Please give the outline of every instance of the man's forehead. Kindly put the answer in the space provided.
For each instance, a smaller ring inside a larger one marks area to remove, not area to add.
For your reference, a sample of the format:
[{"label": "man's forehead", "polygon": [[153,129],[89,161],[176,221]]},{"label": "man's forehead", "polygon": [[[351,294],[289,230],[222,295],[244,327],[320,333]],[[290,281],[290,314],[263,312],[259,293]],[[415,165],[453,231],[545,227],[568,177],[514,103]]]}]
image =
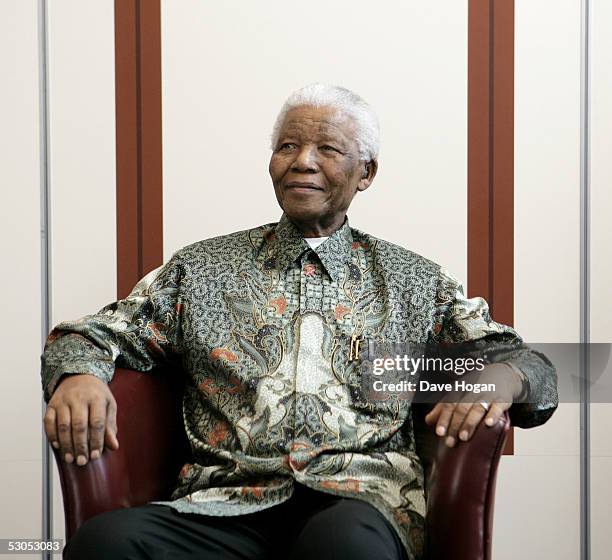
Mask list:
[{"label": "man's forehead", "polygon": [[290,132],[299,133],[314,133],[326,136],[341,136],[347,139],[353,136],[355,127],[353,119],[339,112],[327,107],[323,108],[297,107],[288,112],[281,130],[286,133]]}]

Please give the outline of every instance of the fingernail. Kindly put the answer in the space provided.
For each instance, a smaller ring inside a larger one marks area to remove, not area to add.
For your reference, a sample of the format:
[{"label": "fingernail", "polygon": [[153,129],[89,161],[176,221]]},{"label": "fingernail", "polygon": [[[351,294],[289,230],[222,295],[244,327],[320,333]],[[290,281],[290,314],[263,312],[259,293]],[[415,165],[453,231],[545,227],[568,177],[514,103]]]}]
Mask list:
[{"label": "fingernail", "polygon": [[468,437],[468,432],[465,430],[464,430],[460,432],[459,437],[461,440],[466,441],[467,441]]},{"label": "fingernail", "polygon": [[71,463],[73,462],[73,458],[72,454],[68,453],[66,453],[65,456],[65,460],[67,463]]},{"label": "fingernail", "polygon": [[450,436],[446,438],[445,442],[448,447],[453,447],[455,444],[455,438],[451,436]]},{"label": "fingernail", "polygon": [[444,426],[438,426],[436,429],[436,434],[440,436],[442,436],[444,435],[446,431]]},{"label": "fingernail", "polygon": [[91,459],[94,460],[98,459],[100,455],[99,451],[96,449],[91,452]]},{"label": "fingernail", "polygon": [[490,418],[487,418],[485,422],[488,426],[492,426],[494,422],[493,418],[489,417]]},{"label": "fingernail", "polygon": [[86,464],[87,462],[86,456],[80,455],[77,458],[77,465],[82,466]]},{"label": "fingernail", "polygon": [[57,441],[53,441],[52,444],[53,448],[58,449],[59,447],[59,443]]}]

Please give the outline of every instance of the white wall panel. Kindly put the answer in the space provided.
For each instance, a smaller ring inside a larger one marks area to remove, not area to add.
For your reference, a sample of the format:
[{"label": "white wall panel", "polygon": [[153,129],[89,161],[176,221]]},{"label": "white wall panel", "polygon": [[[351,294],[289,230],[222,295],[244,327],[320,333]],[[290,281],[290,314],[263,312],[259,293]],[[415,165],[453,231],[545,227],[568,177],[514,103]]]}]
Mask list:
[{"label": "white wall panel", "polygon": [[516,0],[515,119],[515,326],[528,342],[577,342],[579,337],[579,211],[580,159],[580,2],[573,0]]},{"label": "white wall panel", "polygon": [[49,3],[49,61],[51,174],[52,198],[53,322],[72,319],[94,311],[116,298],[115,119],[114,56],[114,5],[112,0],[62,0]]},{"label": "white wall panel", "polygon": [[297,88],[315,81],[344,85],[362,95],[378,112],[381,122],[380,172],[369,190],[357,196],[348,215],[353,226],[407,247],[443,264],[466,281],[467,191],[467,1],[445,0],[434,3],[392,1],[374,9],[370,1],[311,1],[305,10],[276,0],[260,3],[201,2],[197,0],[174,2],[162,1],[162,42],[164,178],[164,258],[180,247],[203,238],[278,220],[280,214],[267,170],[270,155],[269,138],[274,119],[286,97]]},{"label": "white wall panel", "polygon": [[496,560],[514,560],[518,558],[529,560],[553,559],[558,560],[576,560],[580,557],[579,548],[579,527],[576,509],[579,502],[579,462],[572,457],[538,456],[505,456],[500,465],[496,495],[492,558]]},{"label": "white wall panel", "polygon": [[[612,4],[606,0],[592,0],[591,101],[591,300],[591,341],[601,343],[612,343],[612,229],[611,225],[612,207],[612,38],[610,34],[610,23],[612,19]],[[612,533],[609,528],[610,512],[612,501],[612,485],[610,478],[612,463],[612,403],[599,403],[591,405],[591,450],[592,528],[591,532],[593,560],[603,560],[609,557],[612,549]]]},{"label": "white wall panel", "polygon": [[41,537],[40,493],[41,485],[41,436],[42,432],[40,368],[41,332],[40,269],[40,191],[38,89],[37,5],[36,1],[4,0],[0,4],[0,67],[2,71],[2,86],[0,90],[0,189],[2,200],[0,207],[0,237],[2,241],[2,272],[0,279],[2,321],[0,325],[0,338],[3,364],[0,379],[0,445],[2,449],[0,460],[0,525],[3,538],[20,537]]},{"label": "white wall panel", "polygon": [[610,479],[610,474],[612,471],[612,456],[594,456],[591,460],[591,486],[592,490],[591,513],[591,560],[609,560],[612,547],[612,531],[610,531],[610,507],[612,496],[612,483]]},{"label": "white wall panel", "polygon": [[591,264],[591,338],[593,342],[612,342],[612,229],[611,225],[612,209],[612,37],[609,32],[612,19],[612,4],[605,0],[592,0],[592,41],[591,108]]},{"label": "white wall panel", "polygon": [[[0,461],[0,475],[3,485],[1,493],[0,520],[0,538],[41,538],[41,524],[40,501],[42,473],[42,463],[39,456],[36,460],[9,459]],[[19,554],[19,560],[39,560],[42,555],[38,554]],[[2,554],[3,558],[11,558],[11,556]]]},{"label": "white wall panel", "polygon": [[[528,2],[520,0],[516,2],[515,85],[515,327],[527,342],[577,342],[579,337],[579,270],[580,264],[579,241],[580,129],[580,4],[571,0]],[[564,436],[548,438],[545,449],[552,454],[577,452],[578,424],[577,407],[560,404],[560,409],[540,431],[517,430],[515,434],[516,452],[530,454],[537,452],[538,444],[546,432],[556,430]],[[576,412],[574,422],[568,421],[571,411]],[[551,441],[557,441],[558,449],[552,448]]]},{"label": "white wall panel", "polygon": [[579,409],[580,403],[561,403],[550,420],[543,425],[534,429],[524,430],[518,428],[514,430],[515,446],[515,454],[523,456],[529,455],[550,456],[573,456],[577,462],[580,451],[580,432],[578,428]]},{"label": "white wall panel", "polygon": [[[528,343],[545,342],[577,342],[579,337],[579,296],[580,90],[580,2],[573,0],[516,0],[515,47],[515,327]],[[579,553],[579,406],[575,404],[561,404],[551,419],[543,427],[527,430],[515,429],[515,457],[502,457],[498,482],[494,543],[494,558],[509,558],[517,553],[517,535],[520,535],[520,555],[524,558],[577,558]]]},{"label": "white wall panel", "polygon": [[[52,323],[77,318],[96,311],[116,298],[116,220],[114,42],[114,0],[56,0],[48,3],[50,127],[50,155],[52,218]],[[57,473],[54,471],[54,535],[59,538],[64,538],[63,503]]]}]

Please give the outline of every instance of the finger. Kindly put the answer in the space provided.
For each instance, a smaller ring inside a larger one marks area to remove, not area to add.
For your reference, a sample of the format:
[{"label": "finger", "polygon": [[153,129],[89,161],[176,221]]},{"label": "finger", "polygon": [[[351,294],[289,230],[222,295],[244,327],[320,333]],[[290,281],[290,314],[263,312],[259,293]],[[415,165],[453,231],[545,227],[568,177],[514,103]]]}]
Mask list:
[{"label": "finger", "polygon": [[[458,438],[459,429],[465,420],[472,406],[472,402],[458,402],[454,408],[447,432],[447,441],[452,447]],[[452,443],[449,438],[453,439]]]},{"label": "finger", "polygon": [[441,403],[441,408],[440,413],[437,420],[436,429],[436,435],[443,436],[447,434],[448,427],[452,416],[455,404],[451,403]]},{"label": "finger", "polygon": [[52,407],[47,407],[44,419],[45,432],[49,441],[54,448],[58,449],[60,446],[58,439],[57,426],[56,422],[57,420],[57,416],[55,408],[51,406]]},{"label": "finger", "polygon": [[487,414],[487,410],[478,402],[473,403],[463,423],[460,427],[458,436],[461,441],[468,441],[474,433],[478,425]]},{"label": "finger", "polygon": [[77,465],[82,466],[86,464],[89,456],[88,445],[88,430],[89,432],[88,421],[89,407],[87,402],[81,402],[71,405],[72,427],[72,436]]},{"label": "finger", "polygon": [[106,425],[106,410],[107,408],[105,399],[101,398],[96,398],[89,404],[89,442],[90,458],[93,460],[99,458],[103,450],[105,429]]},{"label": "finger", "polygon": [[510,405],[510,403],[498,401],[493,401],[487,414],[485,420],[485,424],[490,427],[494,426],[500,419],[503,415],[504,411],[508,409]]},{"label": "finger", "polygon": [[72,437],[71,418],[70,409],[66,406],[61,406],[57,411],[57,431],[60,445],[61,455],[67,463],[72,463],[74,459],[74,455]]},{"label": "finger", "polygon": [[105,444],[111,449],[115,450],[119,448],[119,443],[117,437],[117,410],[116,401],[113,399],[109,401],[107,408],[105,437]]}]

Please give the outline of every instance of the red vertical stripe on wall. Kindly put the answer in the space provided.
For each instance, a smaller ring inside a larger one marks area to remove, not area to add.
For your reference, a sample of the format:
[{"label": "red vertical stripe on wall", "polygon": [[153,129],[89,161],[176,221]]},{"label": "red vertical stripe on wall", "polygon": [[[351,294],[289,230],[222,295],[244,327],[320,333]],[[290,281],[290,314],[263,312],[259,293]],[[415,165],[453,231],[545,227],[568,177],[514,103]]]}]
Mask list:
[{"label": "red vertical stripe on wall", "polygon": [[[469,0],[468,31],[468,296],[483,296],[489,303],[492,316],[496,321],[512,326],[514,318],[514,58],[514,0]],[[513,431],[503,452],[513,454]]]},{"label": "red vertical stripe on wall", "polygon": [[502,323],[513,326],[514,322],[514,0],[495,0],[493,16],[493,82],[492,110],[493,119],[492,136],[492,151],[491,188],[493,192],[491,210],[492,235],[491,248],[492,291],[494,306],[494,317]]},{"label": "red vertical stripe on wall", "polygon": [[161,33],[159,0],[115,0],[116,131],[117,184],[116,189],[117,215],[117,289],[119,298],[126,297],[140,278],[163,262],[162,166],[161,95]]}]

